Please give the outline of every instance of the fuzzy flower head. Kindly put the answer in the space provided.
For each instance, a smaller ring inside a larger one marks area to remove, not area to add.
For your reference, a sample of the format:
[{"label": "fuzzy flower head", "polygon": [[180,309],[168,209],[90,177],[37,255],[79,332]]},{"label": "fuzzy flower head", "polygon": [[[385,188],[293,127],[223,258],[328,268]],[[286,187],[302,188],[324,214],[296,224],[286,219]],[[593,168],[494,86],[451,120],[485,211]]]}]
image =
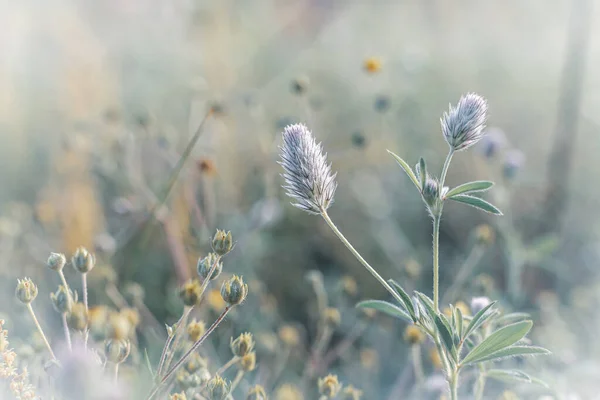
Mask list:
[{"label": "fuzzy flower head", "polygon": [[334,195],[337,185],[335,181],[336,174],[332,174],[331,165],[327,163],[326,154],[323,153],[321,144],[316,142],[312,134],[304,124],[295,124],[285,127],[283,134],[283,143],[280,148],[281,164],[284,170],[283,176],[288,184],[284,187],[288,195],[297,201],[293,205],[312,214],[320,214],[328,208],[333,202]]},{"label": "fuzzy flower head", "polygon": [[483,137],[488,108],[486,99],[474,93],[470,93],[462,96],[455,107],[450,106],[448,112],[443,114],[441,121],[442,132],[447,142],[452,149],[456,151],[467,149],[476,143]]}]

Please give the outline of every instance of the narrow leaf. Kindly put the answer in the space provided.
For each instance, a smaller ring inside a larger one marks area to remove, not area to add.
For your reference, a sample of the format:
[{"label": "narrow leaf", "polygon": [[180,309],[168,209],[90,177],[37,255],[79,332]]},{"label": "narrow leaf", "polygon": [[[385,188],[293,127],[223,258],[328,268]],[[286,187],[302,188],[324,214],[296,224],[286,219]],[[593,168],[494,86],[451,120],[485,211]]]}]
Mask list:
[{"label": "narrow leaf", "polygon": [[462,313],[458,307],[456,307],[454,311],[455,314],[456,328],[459,338],[463,338],[464,329]]},{"label": "narrow leaf", "polygon": [[487,371],[486,370],[485,375],[490,378],[509,383],[520,382],[531,383],[531,377],[523,371],[517,370],[509,370],[491,369]]},{"label": "narrow leaf", "polygon": [[454,345],[451,333],[446,325],[438,315],[436,315],[434,320],[438,331],[440,334],[443,343],[449,353],[453,353],[452,352]]},{"label": "narrow leaf", "polygon": [[421,157],[419,161],[420,181],[422,189],[423,188],[425,184],[428,175],[427,168],[425,160]]},{"label": "narrow leaf", "polygon": [[412,323],[412,318],[403,310],[397,306],[388,302],[379,300],[366,300],[358,303],[356,306],[358,308],[367,308],[374,309],[380,312],[384,313],[393,317],[402,319]]},{"label": "narrow leaf", "polygon": [[506,348],[514,344],[523,338],[530,330],[533,324],[531,321],[524,321],[506,326],[496,331],[482,341],[479,345],[472,349],[470,353],[464,358],[463,363],[466,364],[476,362],[498,351]]},{"label": "narrow leaf", "polygon": [[496,207],[490,203],[480,198],[474,196],[466,195],[459,194],[452,197],[447,197],[448,199],[463,203],[482,210],[489,213],[496,215],[503,215],[501,211]]},{"label": "narrow leaf", "polygon": [[396,161],[402,168],[420,192],[421,188],[420,184],[412,170],[408,164],[401,158],[399,156],[388,150],[387,150],[395,159]]},{"label": "narrow leaf", "polygon": [[461,194],[465,194],[477,192],[482,192],[487,190],[491,188],[495,183],[488,181],[472,181],[474,182],[469,182],[458,186],[450,190],[446,195],[447,198],[450,197]]},{"label": "narrow leaf", "polygon": [[413,320],[413,322],[417,322],[418,318],[417,318],[414,306],[410,297],[402,287],[398,283],[391,279],[387,280],[400,296],[402,299],[405,307],[408,312]]},{"label": "narrow leaf", "polygon": [[463,362],[464,365],[478,363],[488,361],[497,361],[511,357],[524,356],[547,355],[551,354],[551,352],[544,348],[535,346],[511,346],[493,353],[487,356],[474,361],[471,361],[467,363]]},{"label": "narrow leaf", "polygon": [[531,318],[530,314],[522,312],[514,312],[516,313],[511,313],[500,316],[498,318],[494,320],[494,324],[498,326],[502,326],[508,324],[524,320],[529,319]]},{"label": "narrow leaf", "polygon": [[482,309],[473,317],[464,334],[463,340],[466,339],[484,323],[488,319],[495,313],[495,309],[493,308],[497,302],[492,302]]},{"label": "narrow leaf", "polygon": [[421,292],[415,291],[415,294],[417,299],[427,313],[427,314],[431,321],[434,321],[436,314],[435,309],[434,311],[433,301]]}]

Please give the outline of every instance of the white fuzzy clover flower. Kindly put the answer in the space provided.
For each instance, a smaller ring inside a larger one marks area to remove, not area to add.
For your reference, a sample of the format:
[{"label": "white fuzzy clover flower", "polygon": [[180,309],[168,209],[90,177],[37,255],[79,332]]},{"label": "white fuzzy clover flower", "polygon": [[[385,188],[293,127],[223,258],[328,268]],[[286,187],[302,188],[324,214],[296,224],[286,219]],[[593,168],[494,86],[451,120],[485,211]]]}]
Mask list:
[{"label": "white fuzzy clover flower", "polygon": [[488,108],[486,100],[482,97],[473,93],[469,93],[461,97],[455,108],[450,105],[448,112],[443,114],[441,121],[442,132],[447,142],[452,149],[456,151],[467,149],[476,143],[483,137]]},{"label": "white fuzzy clover flower", "polygon": [[298,201],[293,205],[312,214],[320,214],[328,208],[333,202],[334,195],[337,185],[335,181],[336,174],[332,174],[331,165],[327,163],[326,154],[323,154],[322,146],[316,142],[312,134],[304,124],[294,124],[284,128],[283,135],[283,143],[280,147],[280,164],[284,170],[283,176],[287,184],[285,187],[287,195]]}]

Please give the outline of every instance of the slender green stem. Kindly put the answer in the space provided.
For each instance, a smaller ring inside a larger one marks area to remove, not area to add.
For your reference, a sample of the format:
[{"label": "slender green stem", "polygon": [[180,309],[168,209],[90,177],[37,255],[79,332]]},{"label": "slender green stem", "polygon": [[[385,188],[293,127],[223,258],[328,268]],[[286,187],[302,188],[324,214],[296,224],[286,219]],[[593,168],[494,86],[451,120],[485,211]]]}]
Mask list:
[{"label": "slender green stem", "polygon": [[358,252],[350,243],[339,230],[329,216],[325,210],[321,210],[321,215],[333,231],[347,248],[348,248],[355,257],[380,283],[400,304],[403,304],[402,298],[399,295],[387,282]]},{"label": "slender green stem", "polygon": [[71,292],[68,284],[64,275],[64,273],[62,269],[58,270],[58,272],[62,285],[64,286],[67,292],[68,298],[69,296],[70,301],[74,301],[73,300],[71,297]]},{"label": "slender green stem", "polygon": [[458,400],[458,370],[454,370],[456,371],[453,371],[450,377],[449,386],[450,384],[450,399],[453,400]]},{"label": "slender green stem", "polygon": [[30,302],[27,306],[29,312],[33,320],[35,325],[43,340],[49,352],[54,360],[56,360],[56,357],[49,343],[47,338],[44,333],[42,328],[37,318],[31,305],[31,303]]},{"label": "slender green stem", "polygon": [[[239,362],[240,358],[241,357],[234,356],[225,364],[220,368],[217,371],[214,375],[215,376],[223,376],[223,373],[227,371],[230,367]],[[210,381],[208,381],[202,385],[198,390],[198,392],[202,392],[208,385]]]},{"label": "slender green stem", "polygon": [[192,345],[188,351],[172,366],[154,387],[151,391],[147,399],[150,400],[156,396],[164,383],[170,378],[177,369],[183,365],[183,364],[189,357],[192,354],[199,348],[206,339],[216,328],[223,320],[226,316],[228,312],[232,309],[232,306],[227,306],[221,314],[206,331],[202,337]]},{"label": "slender green stem", "polygon": [[175,331],[167,339],[163,348],[157,371],[156,377],[160,378],[165,365],[166,359],[170,346],[178,332],[182,323],[187,317],[192,310],[193,306],[189,308],[186,306],[182,315],[175,325]]},{"label": "slender green stem", "polygon": [[433,296],[434,310],[439,313],[439,238],[440,220],[441,215],[436,215],[433,219]]},{"label": "slender green stem", "polygon": [[114,382],[117,383],[118,381],[119,364],[120,363],[115,363],[114,368]]},{"label": "slender green stem", "polygon": [[443,189],[444,184],[449,167],[450,164],[454,153],[454,149],[450,149],[443,166],[442,171],[440,178],[440,190]]},{"label": "slender green stem", "polygon": [[65,337],[69,350],[72,351],[72,346],[71,337],[67,321],[67,315],[66,313],[62,313],[62,321]]},{"label": "slender green stem", "polygon": [[87,278],[87,273],[83,273],[82,276],[82,283],[83,299],[86,312],[88,312],[88,297]]}]

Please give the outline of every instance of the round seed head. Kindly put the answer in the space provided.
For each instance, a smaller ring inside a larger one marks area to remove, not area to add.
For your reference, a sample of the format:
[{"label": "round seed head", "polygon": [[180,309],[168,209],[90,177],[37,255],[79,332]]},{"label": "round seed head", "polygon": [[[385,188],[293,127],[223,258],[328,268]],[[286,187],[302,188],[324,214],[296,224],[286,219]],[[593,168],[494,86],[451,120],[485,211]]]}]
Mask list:
[{"label": "round seed head", "polygon": [[483,137],[488,108],[486,100],[482,97],[474,93],[470,93],[461,97],[455,108],[451,105],[448,112],[443,114],[441,121],[442,132],[447,142],[452,149],[456,151],[464,150],[470,147],[476,143]]},{"label": "round seed head", "polygon": [[209,253],[208,255],[198,261],[197,268],[198,275],[204,279],[207,279],[208,276],[212,267],[216,263],[215,269],[210,278],[212,280],[216,279],[222,271],[223,264],[218,260],[217,254],[213,253]]},{"label": "round seed head", "polygon": [[251,387],[248,392],[246,398],[246,400],[268,400],[265,390],[261,385],[256,385],[252,387]]},{"label": "round seed head", "polygon": [[243,357],[247,354],[253,350],[255,344],[251,333],[243,333],[234,340],[230,340],[230,347],[234,355],[238,357]]},{"label": "round seed head", "polygon": [[18,300],[25,304],[29,304],[36,298],[38,293],[38,289],[36,285],[32,282],[30,278],[26,278],[22,279],[18,279],[18,281],[16,289],[15,294]]},{"label": "round seed head", "polygon": [[127,358],[129,354],[131,349],[131,345],[129,340],[108,339],[105,343],[105,354],[108,361],[118,364],[122,363]]},{"label": "round seed head", "polygon": [[221,288],[221,295],[224,301],[231,306],[240,304],[246,297],[248,293],[248,286],[244,283],[242,278],[235,275],[228,280],[224,282]]},{"label": "round seed head", "polygon": [[198,303],[201,295],[201,286],[198,281],[199,280],[194,279],[185,283],[180,290],[179,294],[181,299],[184,304],[189,307],[194,305]]},{"label": "round seed head", "polygon": [[319,378],[318,383],[318,387],[319,393],[327,399],[331,399],[335,398],[340,391],[342,386],[338,380],[338,376],[330,374],[323,378]]},{"label": "round seed head", "polygon": [[495,236],[494,230],[490,225],[486,224],[481,224],[475,228],[475,239],[478,244],[486,246],[490,245],[494,242]]},{"label": "round seed head", "polygon": [[47,261],[47,264],[48,268],[54,271],[58,271],[62,270],[66,263],[66,258],[64,254],[58,253],[51,253]]},{"label": "round seed head", "polygon": [[312,134],[304,124],[287,125],[283,133],[283,143],[280,149],[281,165],[284,170],[283,176],[286,182],[286,193],[297,202],[292,205],[313,214],[319,214],[327,209],[333,202],[335,191],[337,186],[335,180],[336,174],[331,174],[331,165],[327,163],[326,157],[323,153],[321,144],[317,144]]},{"label": "round seed head", "polygon": [[73,266],[78,272],[82,273],[86,273],[90,272],[93,268],[95,264],[95,260],[94,256],[90,253],[83,247],[78,247],[72,257],[71,262]]},{"label": "round seed head", "polygon": [[70,312],[72,308],[73,302],[73,297],[69,290],[62,285],[61,285],[56,292],[50,294],[51,301],[53,306],[56,311],[62,314]]},{"label": "round seed head", "polygon": [[217,375],[211,379],[208,386],[209,388],[209,400],[225,400],[229,394],[229,385],[224,379]]},{"label": "round seed head", "polygon": [[217,230],[212,242],[212,247],[216,254],[223,256],[230,252],[233,247],[232,235],[230,231],[226,232],[222,230]]},{"label": "round seed head", "polygon": [[254,352],[250,352],[242,357],[240,361],[240,367],[243,371],[248,372],[250,372],[254,370],[256,366],[256,353]]}]

